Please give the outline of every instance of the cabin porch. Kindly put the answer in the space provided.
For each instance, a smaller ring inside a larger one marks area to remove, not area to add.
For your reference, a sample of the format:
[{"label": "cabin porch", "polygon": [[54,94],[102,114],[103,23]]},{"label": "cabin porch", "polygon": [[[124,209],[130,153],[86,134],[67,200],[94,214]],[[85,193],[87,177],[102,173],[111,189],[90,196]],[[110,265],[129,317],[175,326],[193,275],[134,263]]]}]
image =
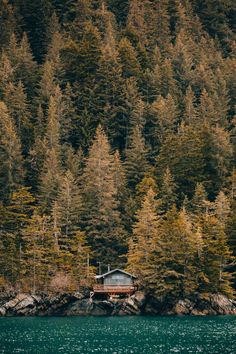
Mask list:
[{"label": "cabin porch", "polygon": [[95,294],[131,294],[135,291],[135,287],[132,285],[110,285],[100,284],[96,284],[95,286],[94,284],[93,290]]}]

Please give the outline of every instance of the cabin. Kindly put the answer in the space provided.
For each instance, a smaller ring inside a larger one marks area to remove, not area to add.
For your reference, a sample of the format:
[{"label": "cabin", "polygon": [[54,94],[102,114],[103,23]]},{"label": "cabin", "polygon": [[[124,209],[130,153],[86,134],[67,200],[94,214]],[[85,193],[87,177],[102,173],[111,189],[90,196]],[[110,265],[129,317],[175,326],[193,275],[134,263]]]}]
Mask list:
[{"label": "cabin", "polygon": [[135,281],[136,277],[133,275],[123,270],[117,268],[95,277],[97,282],[93,289],[95,295],[96,294],[106,294],[110,296],[122,294],[127,295],[131,295],[135,290]]}]

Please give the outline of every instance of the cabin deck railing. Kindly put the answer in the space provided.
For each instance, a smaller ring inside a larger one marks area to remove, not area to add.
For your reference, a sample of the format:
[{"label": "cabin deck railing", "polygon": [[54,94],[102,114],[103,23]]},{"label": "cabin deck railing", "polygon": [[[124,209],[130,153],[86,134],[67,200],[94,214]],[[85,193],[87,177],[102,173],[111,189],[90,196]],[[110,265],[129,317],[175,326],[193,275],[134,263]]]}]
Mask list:
[{"label": "cabin deck railing", "polygon": [[94,284],[93,291],[96,293],[129,293],[134,291],[135,289],[136,288],[132,285],[110,285],[96,284],[95,286]]}]

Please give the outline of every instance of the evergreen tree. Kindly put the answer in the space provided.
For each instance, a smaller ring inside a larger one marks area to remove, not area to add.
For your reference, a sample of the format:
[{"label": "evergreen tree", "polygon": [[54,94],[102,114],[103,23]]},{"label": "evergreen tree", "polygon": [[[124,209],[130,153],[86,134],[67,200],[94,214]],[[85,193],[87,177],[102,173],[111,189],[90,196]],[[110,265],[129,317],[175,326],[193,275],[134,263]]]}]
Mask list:
[{"label": "evergreen tree", "polygon": [[124,232],[121,225],[120,214],[118,210],[117,191],[114,176],[114,158],[111,153],[109,143],[103,129],[99,126],[97,129],[94,141],[90,149],[83,176],[83,209],[84,227],[87,233],[89,243],[92,247],[96,260],[115,264],[119,263],[118,258],[124,251]]},{"label": "evergreen tree", "polygon": [[29,187],[20,186],[18,189],[13,192],[10,199],[9,204],[6,209],[8,216],[5,217],[5,221],[7,224],[7,229],[11,230],[15,230],[16,232],[22,228],[27,224],[30,223],[30,219],[32,215],[35,208],[35,204],[36,200],[30,191],[32,189]]},{"label": "evergreen tree", "polygon": [[20,27],[19,18],[19,14],[17,14],[16,8],[14,8],[12,4],[9,1],[1,0],[0,5],[0,34],[1,32],[0,39],[0,43],[1,47],[6,46],[8,45],[10,38],[13,33],[21,32]]},{"label": "evergreen tree", "polygon": [[11,193],[23,182],[24,174],[23,160],[21,152],[21,146],[19,138],[17,135],[15,126],[12,118],[9,114],[6,105],[2,102],[0,102],[0,159],[1,163],[0,174],[0,189],[2,198],[6,200],[10,197]]},{"label": "evergreen tree", "polygon": [[225,195],[223,191],[220,191],[216,198],[214,205],[214,209],[217,219],[225,226],[227,223],[230,213],[230,202],[226,195]]},{"label": "evergreen tree", "polygon": [[[229,216],[228,222],[226,226],[226,233],[228,237],[228,244],[232,252],[233,260],[235,259],[236,255],[236,210],[236,206],[235,199],[232,203],[231,212]],[[232,261],[233,264],[229,267],[229,271],[234,275],[236,270],[235,262]],[[236,287],[236,281],[235,276],[233,279],[234,290]]]},{"label": "evergreen tree", "polygon": [[14,34],[12,35],[11,40],[7,49],[7,54],[12,66],[14,69],[14,77],[16,81],[22,81],[27,93],[28,97],[32,98],[35,92],[35,86],[38,79],[38,68],[37,64],[34,60],[29,42],[26,33],[24,33],[20,41],[17,40]]},{"label": "evergreen tree", "polygon": [[114,13],[116,17],[116,22],[117,20],[118,25],[123,27],[126,24],[129,7],[129,0],[126,0],[121,2],[118,0],[108,0],[108,9]]},{"label": "evergreen tree", "polygon": [[222,186],[223,181],[228,172],[230,157],[232,153],[232,147],[230,143],[228,133],[221,127],[212,128],[207,125],[181,125],[177,135],[169,135],[161,148],[160,153],[157,159],[158,169],[158,173],[163,171],[169,165],[176,182],[181,191],[188,196],[193,194],[196,183],[204,182],[207,192],[214,196]]},{"label": "evergreen tree", "polygon": [[0,233],[0,277],[4,279],[5,283],[10,285],[15,286],[17,281],[19,278],[19,258],[15,258],[18,253],[16,238],[16,234],[12,232],[8,232],[1,228]]},{"label": "evergreen tree", "polygon": [[184,101],[184,122],[186,122],[188,124],[192,124],[197,120],[198,114],[197,116],[197,111],[195,106],[196,102],[195,103],[196,99],[194,93],[192,90],[191,86],[190,85],[187,89],[186,94]]},{"label": "evergreen tree", "polygon": [[[84,27],[82,31],[82,36],[79,35],[78,30],[76,25],[74,25],[76,31],[75,36],[75,40],[73,37],[66,42],[62,51],[62,62],[64,67],[65,73],[65,79],[71,83],[78,82],[81,84],[89,83],[93,78],[95,74],[98,67],[98,62],[101,54],[100,35],[96,27],[92,25],[92,23],[88,21],[84,23]],[[80,22],[79,26],[82,24]],[[72,30],[70,28],[70,33]],[[79,36],[79,40],[76,40],[78,38]]]},{"label": "evergreen tree", "polygon": [[90,259],[92,258],[92,254],[91,249],[88,244],[85,234],[81,231],[77,231],[74,238],[71,251],[72,251],[73,257],[72,269],[74,277],[79,284],[80,287],[88,287],[92,285],[94,281],[95,267],[90,264]]},{"label": "evergreen tree", "polygon": [[[162,287],[156,288],[156,293],[160,295],[179,297],[180,296],[187,296],[195,291],[198,287],[198,272],[195,260],[197,252],[195,232],[194,234],[193,226],[189,217],[184,210],[178,213],[174,207],[166,214],[166,218],[162,227],[162,250],[161,279]],[[158,262],[158,256],[157,254],[156,262]]]},{"label": "evergreen tree", "polygon": [[74,131],[76,128],[78,117],[76,113],[75,102],[75,96],[71,87],[69,83],[67,83],[63,96],[62,101],[63,111],[61,115],[61,143],[67,143],[72,142],[73,144],[75,139],[74,136]]},{"label": "evergreen tree", "polygon": [[116,150],[114,154],[113,168],[114,178],[114,185],[117,192],[117,196],[119,201],[121,202],[122,198],[124,195],[126,191],[126,185],[127,183],[125,174],[125,170],[123,164],[121,160],[120,155],[118,150]]},{"label": "evergreen tree", "polygon": [[203,143],[199,129],[197,132],[195,127],[191,126],[181,126],[177,135],[169,135],[161,148],[160,153],[157,159],[158,173],[164,173],[164,171],[168,165],[178,186],[181,191],[188,196],[192,194],[196,183],[204,180],[205,174],[204,176],[205,162],[203,152]]},{"label": "evergreen tree", "polygon": [[191,207],[195,215],[201,215],[209,212],[209,208],[208,197],[205,189],[203,184],[201,183],[197,183],[193,197],[191,201]]},{"label": "evergreen tree", "polygon": [[172,176],[170,169],[167,167],[164,173],[162,178],[162,182],[159,195],[160,193],[161,205],[162,211],[166,212],[172,208],[176,202],[177,200],[176,189],[176,185]]},{"label": "evergreen tree", "polygon": [[20,81],[17,86],[11,83],[5,87],[4,94],[4,101],[6,102],[9,112],[9,113],[14,120],[17,129],[17,133],[21,140],[23,148],[23,152],[26,154],[28,152],[32,138],[32,126],[31,126],[29,106],[27,100],[27,98],[24,87],[21,81]]},{"label": "evergreen tree", "polygon": [[53,146],[52,148],[47,150],[42,170],[40,176],[40,183],[39,190],[40,194],[39,196],[40,202],[44,210],[47,211],[51,209],[53,202],[57,199],[58,193],[61,177],[61,167],[58,152]]},{"label": "evergreen tree", "polygon": [[125,145],[127,129],[127,112],[126,97],[125,84],[122,75],[122,67],[118,60],[117,54],[115,49],[110,42],[107,42],[103,50],[99,63],[99,67],[97,73],[98,84],[95,92],[98,100],[97,107],[99,120],[102,125],[105,126],[112,143],[116,148],[123,149]]},{"label": "evergreen tree", "polygon": [[4,51],[3,51],[1,56],[0,65],[0,74],[1,78],[0,87],[0,95],[2,99],[4,95],[4,90],[6,89],[7,85],[11,83],[13,81],[14,77],[14,70],[8,57]]},{"label": "evergreen tree", "polygon": [[47,30],[52,13],[52,9],[51,2],[47,0],[34,1],[28,0],[24,1],[20,0],[18,3],[18,7],[20,14],[23,19],[24,29],[29,36],[29,38],[33,51],[35,57],[40,64],[42,62],[45,55],[48,43],[47,42]]},{"label": "evergreen tree", "polygon": [[62,113],[61,106],[61,93],[59,89],[56,92],[57,96],[51,96],[49,104],[48,115],[47,127],[45,136],[46,142],[46,148],[45,155],[40,177],[40,194],[41,204],[45,210],[50,209],[57,196],[61,177],[61,159],[60,152],[61,154],[60,141],[60,121]]},{"label": "evergreen tree", "polygon": [[74,232],[78,229],[80,216],[81,206],[81,198],[79,193],[79,189],[75,182],[75,180],[71,172],[67,171],[63,177],[59,189],[58,196],[56,201],[57,205],[58,220],[58,224],[61,230],[61,234],[66,238],[70,237]]},{"label": "evergreen tree", "polygon": [[201,291],[211,293],[215,293],[220,292],[232,296],[232,290],[231,286],[232,280],[232,273],[227,272],[227,265],[231,263],[232,259],[232,255],[227,244],[227,238],[224,229],[224,225],[214,216],[206,215],[203,224],[202,233],[203,231],[204,248],[203,246],[204,260],[203,266],[205,277],[205,282],[202,282],[201,287]]},{"label": "evergreen tree", "polygon": [[157,45],[164,53],[167,52],[170,45],[171,38],[170,33],[170,23],[169,8],[168,10],[169,5],[169,1],[164,0],[156,2],[147,2],[145,17],[147,24],[147,35],[149,44],[153,49]]},{"label": "evergreen tree", "polygon": [[128,185],[133,190],[139,182],[140,182],[144,176],[145,172],[147,172],[148,167],[147,158],[147,151],[145,146],[145,142],[143,138],[139,127],[135,127],[130,138],[130,142],[126,150],[126,159],[125,163],[126,173]]},{"label": "evergreen tree", "polygon": [[50,98],[54,94],[56,87],[57,83],[58,83],[55,76],[55,71],[53,62],[46,60],[42,68],[42,73],[41,78],[39,84],[38,94],[39,98],[38,97],[37,103],[41,105],[41,107],[45,110],[45,112],[48,107],[49,102]]},{"label": "evergreen tree", "polygon": [[137,59],[137,57],[135,51],[130,42],[127,38],[122,38],[119,44],[119,57],[122,67],[123,76],[124,78],[128,78],[133,76],[137,76],[137,78],[140,74],[140,65]]},{"label": "evergreen tree", "polygon": [[153,285],[155,268],[156,270],[155,278],[158,278],[159,272],[160,270],[157,263],[153,268],[152,261],[152,256],[154,252],[160,252],[160,220],[156,212],[156,207],[155,194],[151,188],[150,188],[144,198],[140,209],[136,215],[136,221],[133,227],[133,235],[129,242],[128,261],[128,270],[137,276],[141,285],[145,287],[145,289],[150,291]]},{"label": "evergreen tree", "polygon": [[48,218],[45,216],[40,216],[36,211],[32,218],[31,223],[24,228],[22,232],[23,242],[24,242],[23,249],[23,255],[21,269],[21,277],[20,277],[23,288],[27,291],[31,291],[33,294],[37,291],[46,291],[49,284],[49,273],[53,270],[53,266],[52,262],[54,253],[54,241],[52,235],[50,231]]},{"label": "evergreen tree", "polygon": [[222,44],[226,51],[228,50],[228,47],[233,39],[232,29],[230,25],[232,20],[232,11],[234,7],[232,0],[229,0],[222,2],[218,0],[214,2],[214,4],[205,0],[198,1],[194,1],[194,6],[203,24],[207,29],[209,34],[214,38],[217,36],[220,40]]},{"label": "evergreen tree", "polygon": [[156,138],[160,143],[164,143],[163,142],[168,135],[176,130],[178,121],[178,112],[177,107],[172,96],[168,94],[166,99],[165,100],[162,96],[158,96],[157,100],[153,102],[152,106],[151,107],[151,113],[154,117],[155,121],[154,126],[154,138]]}]

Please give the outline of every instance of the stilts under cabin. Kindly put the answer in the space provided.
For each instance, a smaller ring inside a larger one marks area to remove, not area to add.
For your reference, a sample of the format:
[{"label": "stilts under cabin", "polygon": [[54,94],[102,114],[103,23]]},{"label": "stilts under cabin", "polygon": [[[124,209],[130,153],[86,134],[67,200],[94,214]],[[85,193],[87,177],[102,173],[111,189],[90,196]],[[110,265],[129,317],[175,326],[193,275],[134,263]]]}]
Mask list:
[{"label": "stilts under cabin", "polygon": [[94,286],[93,290],[95,294],[106,294],[110,296],[117,295],[121,294],[128,295],[132,294],[135,290],[135,281],[136,277],[133,275],[123,270],[119,269],[115,269],[102,274],[95,277],[98,284],[94,285]]}]

